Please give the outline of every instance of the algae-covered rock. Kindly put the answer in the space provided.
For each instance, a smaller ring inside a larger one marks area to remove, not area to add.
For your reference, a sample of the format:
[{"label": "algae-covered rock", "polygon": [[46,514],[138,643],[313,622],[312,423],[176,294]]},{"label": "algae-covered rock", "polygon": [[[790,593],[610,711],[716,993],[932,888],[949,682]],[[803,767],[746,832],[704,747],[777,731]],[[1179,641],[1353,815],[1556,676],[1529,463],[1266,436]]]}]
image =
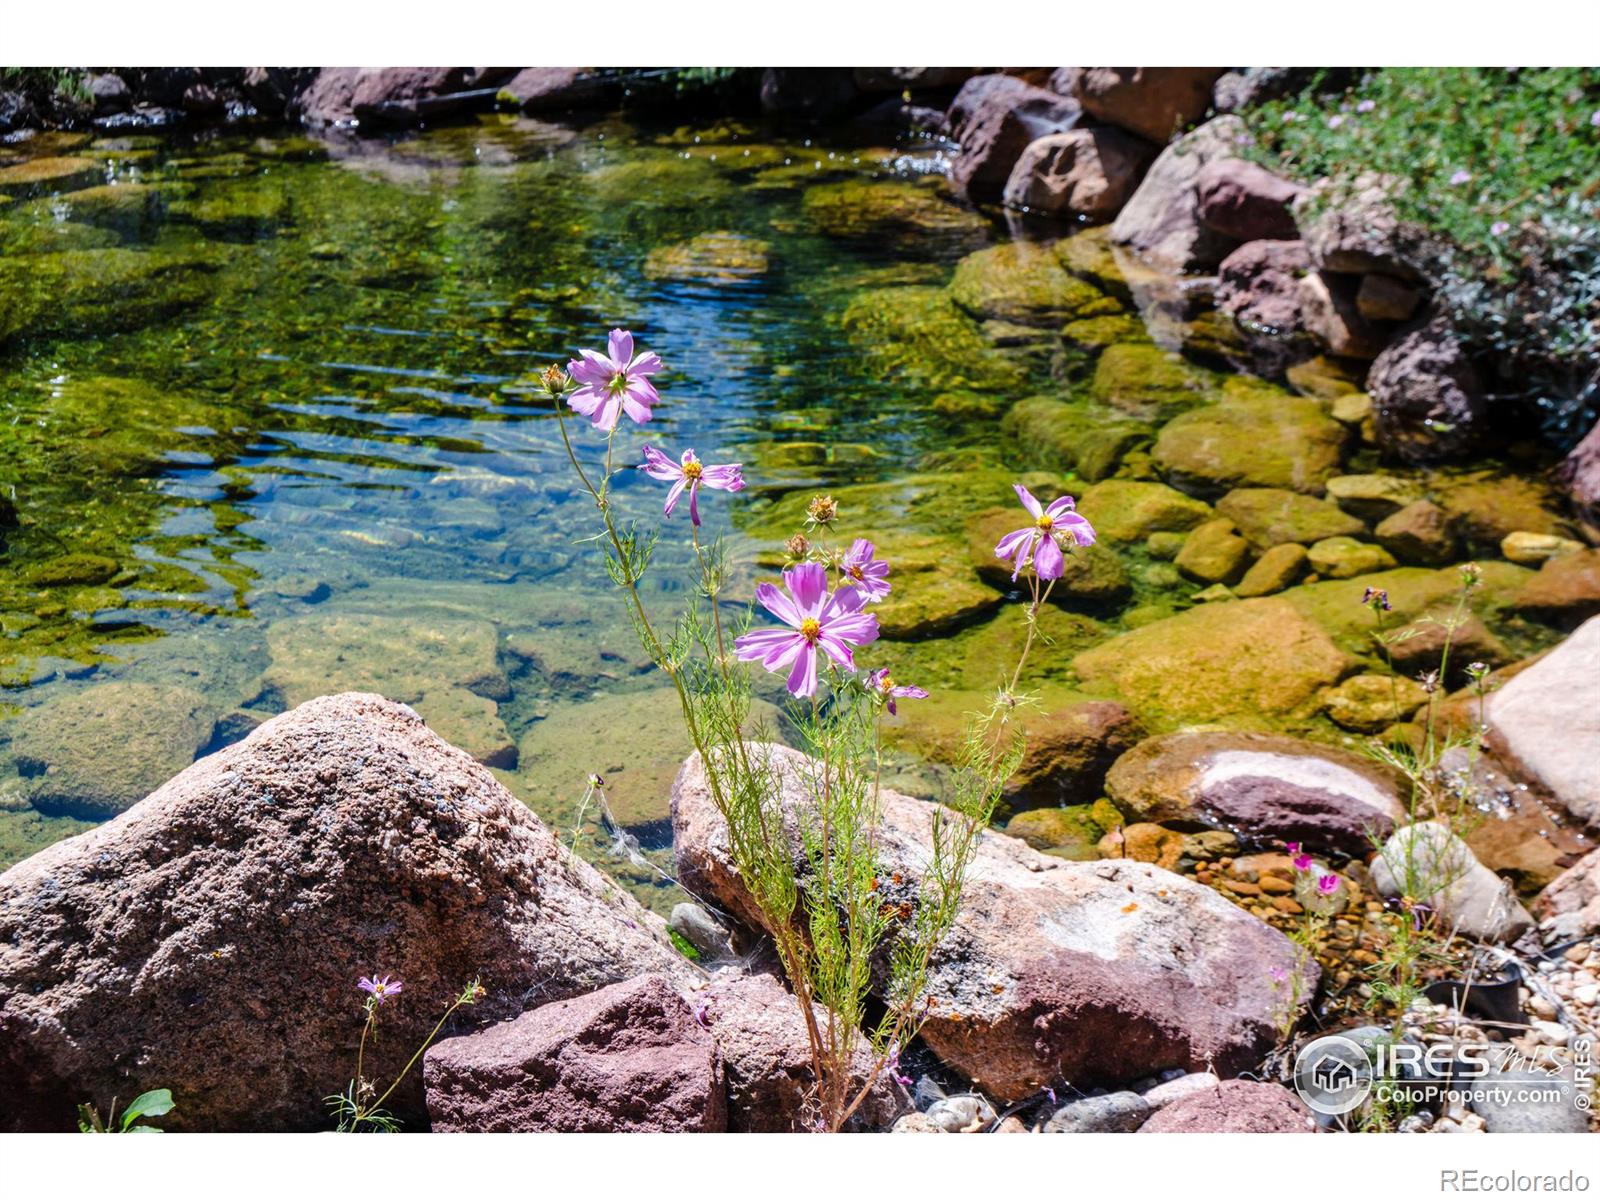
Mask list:
[{"label": "algae-covered rock", "polygon": [[123,812],[190,764],[211,736],[213,716],[202,695],[184,688],[116,680],[60,695],[26,712],[10,724],[11,749],[33,806],[44,813],[103,820]]},{"label": "algae-covered rock", "polygon": [[1563,502],[1548,484],[1534,477],[1506,475],[1491,470],[1442,479],[1435,484],[1435,499],[1448,516],[1471,553],[1497,554],[1506,535],[1518,531],[1569,537],[1575,532],[1564,514]]},{"label": "algae-covered rock", "polygon": [[271,623],[266,633],[271,662],[265,680],[289,708],[334,691],[374,692],[405,703],[417,703],[429,692],[454,687],[494,700],[509,699],[511,688],[498,663],[497,630],[488,622],[464,619],[409,618],[400,614],[316,613]]},{"label": "algae-covered rock", "polygon": [[1291,387],[1300,394],[1321,399],[1329,399],[1360,392],[1364,384],[1368,364],[1361,361],[1320,356],[1291,366],[1286,370],[1286,377]]},{"label": "algae-covered rock", "polygon": [[1069,321],[1061,331],[1063,339],[1070,345],[1086,351],[1097,352],[1114,345],[1126,343],[1141,343],[1150,341],[1147,328],[1139,317],[1127,312],[1107,315],[1086,317]]},{"label": "algae-covered rock", "polygon": [[1420,482],[1409,477],[1383,474],[1337,475],[1326,482],[1327,497],[1346,511],[1367,521],[1380,521],[1423,497],[1424,491]]},{"label": "algae-covered rock", "polygon": [[139,235],[158,226],[172,195],[171,190],[158,185],[123,181],[86,188],[47,200],[34,201],[34,209],[48,209],[48,219],[55,221],[67,220],[113,228],[127,235]]},{"label": "algae-covered rock", "polygon": [[0,167],[0,194],[21,198],[45,194],[70,192],[91,185],[104,177],[104,166],[92,159],[76,157],[39,157]]},{"label": "algae-covered rock", "polygon": [[511,769],[517,765],[518,754],[517,745],[500,717],[498,703],[460,687],[447,686],[430,689],[413,705],[430,728],[444,740],[465,751],[484,766]]},{"label": "algae-covered rock", "polygon": [[1363,522],[1324,500],[1282,488],[1239,488],[1231,491],[1217,502],[1217,512],[1231,520],[1245,538],[1260,550],[1289,543],[1310,543],[1331,537],[1353,535],[1364,531]]},{"label": "algae-covered rock", "polygon": [[1074,469],[1080,477],[1091,482],[1108,478],[1130,451],[1149,439],[1154,433],[1150,426],[1131,420],[1107,420],[1105,414],[1077,404],[1040,396],[1018,401],[1006,414],[1000,430],[1008,445],[1014,447],[1020,464],[1055,471]]},{"label": "algae-covered rock", "polygon": [[1347,579],[1388,569],[1397,565],[1393,556],[1383,547],[1344,536],[1324,538],[1308,548],[1308,559],[1312,570],[1325,579]]},{"label": "algae-covered rock", "polygon": [[1152,344],[1135,344],[1112,345],[1100,355],[1089,389],[1091,397],[1101,403],[1140,418],[1161,418],[1217,399],[1221,380],[1216,374],[1187,362],[1181,356]]},{"label": "algae-covered rock", "polygon": [[703,159],[666,155],[653,158],[642,157],[600,167],[585,173],[583,177],[603,204],[629,207],[697,209],[723,202],[732,194],[732,186],[724,175]]},{"label": "algae-covered rock", "polygon": [[1133,630],[1075,657],[1074,664],[1085,684],[1108,686],[1151,729],[1166,729],[1188,723],[1215,721],[1249,726],[1280,716],[1304,716],[1314,707],[1318,693],[1342,676],[1349,660],[1328,635],[1281,597],[1268,597],[1201,606]]},{"label": "algae-covered rock", "polygon": [[852,180],[807,187],[802,198],[802,212],[815,230],[828,236],[844,239],[914,243],[925,247],[928,240],[944,245],[981,245],[988,237],[988,223],[975,212],[956,203],[926,186],[903,180]]},{"label": "algae-covered rock", "polygon": [[212,295],[216,262],[184,253],[107,248],[0,259],[0,346],[27,336],[81,336],[139,328],[198,305]]},{"label": "algae-covered rock", "polygon": [[1208,505],[1161,483],[1119,479],[1111,479],[1094,484],[1078,498],[1077,511],[1091,522],[1100,537],[1115,542],[1135,542],[1157,532],[1185,532],[1210,519],[1214,514]]},{"label": "algae-covered rock", "polygon": [[1233,590],[1240,598],[1252,598],[1281,591],[1297,582],[1306,572],[1308,565],[1308,555],[1305,547],[1295,543],[1284,543],[1267,548],[1255,563],[1250,566]]},{"label": "algae-covered rock", "polygon": [[172,206],[173,213],[192,222],[211,236],[220,238],[257,237],[275,232],[290,220],[291,203],[288,191],[283,187],[269,184],[261,178],[214,183]]},{"label": "algae-covered rock", "polygon": [[1338,725],[1353,732],[1376,734],[1395,723],[1404,721],[1427,701],[1427,694],[1416,680],[1402,675],[1361,674],[1351,677],[1325,692],[1323,697],[1328,715]]},{"label": "algae-covered rock", "polygon": [[1230,583],[1238,579],[1250,560],[1250,545],[1236,533],[1231,521],[1219,518],[1200,525],[1190,532],[1175,560],[1178,570],[1191,579],[1210,584]]},{"label": "algae-covered rock", "polygon": [[916,640],[962,627],[992,612],[1002,600],[991,588],[985,586],[947,538],[925,535],[893,534],[879,535],[878,554],[891,562],[891,595],[873,606],[881,636],[889,639]]},{"label": "algae-covered rock", "polygon": [[100,555],[81,552],[69,552],[45,560],[25,571],[24,578],[32,586],[44,588],[97,585],[109,582],[122,568],[116,560]]},{"label": "algae-covered rock", "polygon": [[745,282],[767,274],[769,243],[725,230],[700,234],[687,241],[656,248],[646,257],[642,269],[644,276],[652,279],[725,284]]},{"label": "algae-covered rock", "polygon": [[955,305],[944,287],[892,287],[859,292],[844,310],[840,321],[849,339],[864,351],[874,367],[889,375],[900,375],[941,388],[970,388],[976,390],[1000,390],[1021,388],[1027,379],[1022,362],[993,348],[976,322]]},{"label": "algae-covered rock", "polygon": [[1157,466],[1174,486],[1199,496],[1217,495],[1238,487],[1266,487],[1320,494],[1327,480],[1338,472],[1345,435],[1345,429],[1325,414],[1316,402],[1289,393],[1230,395],[1222,402],[1181,414],[1161,429],[1152,454]]},{"label": "algae-covered rock", "polygon": [[1005,833],[1022,840],[1035,849],[1078,861],[1092,861],[1100,857],[1096,845],[1105,835],[1122,826],[1121,816],[1109,801],[1101,799],[1091,804],[1035,809],[1018,814],[1006,824]]},{"label": "algae-covered rock", "polygon": [[1051,249],[1020,240],[976,251],[958,262],[950,286],[951,296],[960,307],[980,319],[995,319],[1023,324],[1058,328],[1065,322],[1079,318],[1112,315],[1122,312],[1122,306],[1088,283],[1064,271]]},{"label": "algae-covered rock", "polygon": [[1380,544],[1400,561],[1410,564],[1438,566],[1453,561],[1457,550],[1457,541],[1451,521],[1443,509],[1427,500],[1416,500],[1386,517],[1375,528],[1374,535]]},{"label": "algae-covered rock", "polygon": [[1507,560],[1521,565],[1537,567],[1550,559],[1563,555],[1581,552],[1585,549],[1584,544],[1573,539],[1551,534],[1544,534],[1525,531],[1515,531],[1505,536],[1501,542],[1501,553]]}]

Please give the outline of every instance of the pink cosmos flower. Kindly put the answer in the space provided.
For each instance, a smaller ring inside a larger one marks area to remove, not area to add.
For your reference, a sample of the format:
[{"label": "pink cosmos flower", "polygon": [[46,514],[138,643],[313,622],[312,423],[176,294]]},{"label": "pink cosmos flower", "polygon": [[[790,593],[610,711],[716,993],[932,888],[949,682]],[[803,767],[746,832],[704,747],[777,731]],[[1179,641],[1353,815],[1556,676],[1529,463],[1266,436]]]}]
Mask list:
[{"label": "pink cosmos flower", "polygon": [[743,490],[742,464],[711,465],[700,462],[692,448],[684,451],[678,463],[650,445],[643,448],[644,462],[637,468],[656,480],[672,482],[664,506],[664,515],[670,516],[684,491],[688,489],[691,520],[697,527],[700,523],[697,504],[698,492],[701,486],[732,492]]},{"label": "pink cosmos flower", "polygon": [[995,555],[1002,560],[1014,560],[1013,581],[1017,578],[1031,555],[1035,572],[1040,579],[1052,580],[1062,577],[1064,560],[1059,539],[1070,535],[1077,545],[1086,547],[1095,544],[1096,534],[1088,520],[1075,513],[1073,498],[1063,495],[1044,508],[1022,484],[1014,484],[1014,489],[1025,508],[1035,519],[1034,524],[1009,533],[996,545]]},{"label": "pink cosmos flower", "polygon": [[1298,855],[1301,851],[1301,843],[1297,842],[1290,842],[1285,845],[1285,852],[1291,855]]},{"label": "pink cosmos flower", "polygon": [[574,411],[591,418],[596,428],[610,433],[624,412],[638,424],[651,419],[651,406],[659,401],[659,395],[647,377],[663,369],[662,361],[654,351],[635,354],[632,333],[621,329],[612,329],[609,338],[608,354],[587,350],[580,351],[581,357],[568,363],[569,374],[580,386],[567,400]]},{"label": "pink cosmos flower", "polygon": [[1337,891],[1340,883],[1338,876],[1331,874],[1319,875],[1317,882],[1317,888],[1319,893],[1324,896],[1330,896]]},{"label": "pink cosmos flower", "polygon": [[812,697],[817,691],[817,653],[819,648],[842,669],[855,670],[852,647],[870,643],[878,637],[877,617],[859,611],[866,600],[861,590],[842,587],[828,594],[826,568],[820,563],[802,563],[782,573],[786,593],[770,583],[758,584],[755,594],[762,606],[789,628],[755,630],[736,639],[735,646],[739,661],[758,661],[769,671],[791,668],[786,687],[796,697]]},{"label": "pink cosmos flower", "polygon": [[381,977],[363,977],[359,980],[358,988],[369,993],[377,1004],[381,1005],[389,998],[399,994],[403,989],[403,982],[386,974]]},{"label": "pink cosmos flower", "polygon": [[1312,858],[1307,854],[1302,853],[1295,856],[1292,861],[1295,870],[1303,872],[1310,870],[1312,866]]},{"label": "pink cosmos flower", "polygon": [[840,564],[843,583],[861,592],[866,602],[882,601],[890,593],[890,586],[887,580],[889,566],[886,561],[875,559],[875,544],[865,539],[856,539]]},{"label": "pink cosmos flower", "polygon": [[887,711],[892,715],[897,715],[897,707],[895,702],[897,698],[927,698],[930,693],[919,687],[908,685],[896,685],[887,668],[881,668],[870,673],[867,678],[868,687],[885,697]]}]

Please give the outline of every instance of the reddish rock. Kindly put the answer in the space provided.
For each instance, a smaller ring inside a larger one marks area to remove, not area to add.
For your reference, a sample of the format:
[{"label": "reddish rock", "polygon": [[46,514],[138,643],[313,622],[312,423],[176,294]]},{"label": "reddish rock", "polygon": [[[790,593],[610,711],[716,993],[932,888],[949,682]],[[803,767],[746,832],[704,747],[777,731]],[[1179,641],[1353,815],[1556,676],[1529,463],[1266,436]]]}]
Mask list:
[{"label": "reddish rock", "polygon": [[1213,1087],[1199,1087],[1164,1106],[1140,1128],[1139,1133],[1308,1133],[1313,1129],[1313,1116],[1292,1092],[1278,1084],[1237,1079],[1221,1080]]},{"label": "reddish rock", "polygon": [[426,1054],[423,1068],[426,1101],[434,1132],[721,1132],[727,1125],[726,1099],[717,1049],[710,1032],[701,1026],[673,983],[658,975],[645,975],[569,1000],[543,1005],[516,1018],[474,1033],[437,1042]]},{"label": "reddish rock", "polygon": [[1258,240],[1248,242],[1227,256],[1220,265],[1216,295],[1217,308],[1249,329],[1268,334],[1292,334],[1303,330],[1299,288],[1301,278],[1309,269],[1309,259],[1303,241]]},{"label": "reddish rock", "polygon": [[1120,755],[1132,747],[1141,732],[1137,721],[1122,705],[1109,701],[1084,701],[1029,718],[1027,725],[1027,752],[1022,764],[1006,786],[1006,803],[1012,808],[1091,803],[1101,795],[1105,773]]},{"label": "reddish rock", "polygon": [[1073,128],[1081,112],[1076,102],[1010,75],[979,75],[965,82],[946,115],[951,135],[961,147],[950,169],[950,179],[958,192],[974,200],[1000,200],[1014,166],[1029,144],[1043,136]]},{"label": "reddish rock", "polygon": [[1196,182],[1200,172],[1210,161],[1237,156],[1238,140],[1247,134],[1243,121],[1230,115],[1210,121],[1164,149],[1112,225],[1112,240],[1133,250],[1161,270],[1180,272],[1214,268],[1238,246],[1237,241],[1205,225],[1200,219]]},{"label": "reddish rock", "polygon": [[289,106],[288,114],[309,126],[346,125],[355,123],[353,100],[356,88],[363,71],[355,67],[331,68],[322,68],[294,97]]},{"label": "reddish rock", "polygon": [[1063,94],[1073,96],[1089,115],[1163,145],[1202,117],[1210,107],[1213,84],[1223,72],[1221,68],[1181,67],[1091,68],[1060,68],[1052,78],[1052,86]]},{"label": "reddish rock", "polygon": [[1202,168],[1196,179],[1199,219],[1213,230],[1246,243],[1264,239],[1282,241],[1295,240],[1300,235],[1290,207],[1304,189],[1245,159],[1226,158],[1212,161]]},{"label": "reddish rock", "polygon": [[[806,1028],[795,998],[773,975],[759,974],[742,977],[719,976],[690,999],[717,1043],[726,1077],[728,1128],[736,1132],[789,1132],[802,1129],[811,1113],[814,1080]],[[876,1078],[851,1127],[863,1129],[885,1129],[910,1107],[908,1098],[887,1072]],[[853,1059],[857,1090],[868,1079],[874,1060],[865,1041],[859,1043]],[[826,1028],[822,1009],[813,1009],[820,1028]]]},{"label": "reddish rock", "polygon": [[1594,525],[1600,526],[1600,420],[1568,455],[1557,471],[1557,476],[1581,516]]},{"label": "reddish rock", "polygon": [[[324,1097],[342,1090],[350,1078],[360,1021],[359,976],[389,971],[405,981],[404,993],[384,1009],[383,1036],[368,1052],[368,1076],[393,1078],[467,980],[478,977],[489,994],[458,1021],[506,1019],[535,999],[558,1000],[652,970],[686,983],[699,974],[669,945],[662,922],[577,858],[481,765],[433,735],[411,709],[372,695],[346,694],[314,700],[264,724],[246,739],[195,764],[118,819],[53,846],[0,875],[0,1074],[8,1083],[0,1126],[16,1129],[73,1129],[75,1107],[167,1086],[179,1103],[165,1127],[219,1130],[307,1130],[329,1127]],[[425,1120],[419,1074],[393,1094],[386,1106],[412,1127]]]},{"label": "reddish rock", "polygon": [[1361,314],[1355,301],[1360,282],[1358,277],[1337,275],[1312,270],[1299,280],[1298,301],[1303,326],[1331,353],[1344,358],[1373,359],[1382,351],[1387,340],[1386,333]]},{"label": "reddish rock", "polygon": [[1550,883],[1533,902],[1534,913],[1544,928],[1561,941],[1592,937],[1600,932],[1600,848],[1590,852]]},{"label": "reddish rock", "polygon": [[1029,144],[1013,168],[1003,194],[1005,206],[1055,217],[1080,218],[1097,223],[1111,220],[1128,200],[1159,149],[1150,143],[1109,126],[1095,126],[1047,135]]},{"label": "reddish rock", "polygon": [[[981,835],[955,926],[934,955],[928,980],[932,1011],[921,1037],[936,1054],[970,1078],[985,1094],[1012,1102],[1063,1076],[1079,1084],[1129,1081],[1167,1067],[1237,1069],[1254,1064],[1273,1043],[1282,996],[1272,989],[1271,968],[1294,969],[1295,953],[1287,938],[1211,890],[1148,864],[1127,861],[1073,862],[1040,854],[1019,840],[990,831]],[[730,862],[726,827],[714,806],[697,755],[688,761],[674,788],[672,812],[678,867],[686,885],[755,925],[760,919]],[[930,849],[934,805],[885,790],[878,846],[891,898],[915,903]],[[780,747],[762,747],[782,779],[780,797],[788,840],[802,878],[806,869],[796,814],[812,804],[803,781],[802,755]]]},{"label": "reddish rock", "polygon": [[601,106],[612,99],[617,90],[614,82],[595,73],[592,68],[524,68],[500,87],[500,93],[514,99],[524,113],[542,113],[568,111]]},{"label": "reddish rock", "polygon": [[467,92],[484,92],[516,73],[510,68],[432,67],[395,67],[387,68],[323,68],[291,104],[289,114],[312,126],[353,124],[364,120],[394,124],[411,124],[424,118],[461,110],[466,107],[486,107],[492,97],[483,94],[470,101],[456,98]]},{"label": "reddish rock", "polygon": [[1376,357],[1367,379],[1380,446],[1411,462],[1431,462],[1458,456],[1471,448],[1479,436],[1487,405],[1481,377],[1466,355],[1458,338],[1440,322],[1430,322],[1403,333]]},{"label": "reddish rock", "polygon": [[1589,549],[1548,559],[1521,591],[1515,604],[1518,609],[1540,619],[1563,625],[1573,625],[1600,614],[1600,549]]},{"label": "reddish rock", "polygon": [[1247,839],[1279,838],[1299,841],[1311,847],[1360,854],[1369,849],[1371,835],[1386,836],[1404,813],[1395,781],[1367,759],[1348,752],[1281,735],[1233,732],[1172,733],[1142,742],[1114,764],[1106,778],[1106,793],[1129,819],[1225,828]]},{"label": "reddish rock", "polygon": [[1359,275],[1375,271],[1411,283],[1422,282],[1420,266],[1438,251],[1424,229],[1399,221],[1388,195],[1398,183],[1369,173],[1358,178],[1352,187],[1342,188],[1324,179],[1305,192],[1295,202],[1295,216],[1315,266],[1321,270]]},{"label": "reddish rock", "polygon": [[861,92],[896,92],[956,88],[978,73],[978,69],[970,67],[858,67],[852,71],[854,84]]}]

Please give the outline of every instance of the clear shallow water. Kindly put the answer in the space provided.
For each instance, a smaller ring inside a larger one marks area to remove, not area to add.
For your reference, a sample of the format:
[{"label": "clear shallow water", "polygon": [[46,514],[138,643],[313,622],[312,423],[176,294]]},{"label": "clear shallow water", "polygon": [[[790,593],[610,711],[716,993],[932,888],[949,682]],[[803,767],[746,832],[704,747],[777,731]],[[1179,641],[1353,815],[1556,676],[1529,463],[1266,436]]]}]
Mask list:
[{"label": "clear shallow water", "polygon": [[[668,361],[656,421],[622,440],[631,463],[642,440],[746,464],[746,493],[706,496],[707,535],[734,539],[744,595],[758,554],[748,535],[780,495],[973,468],[1040,466],[1000,434],[999,416],[1022,393],[1083,390],[1086,362],[1005,325],[976,340],[932,317],[889,354],[864,351],[861,334],[893,296],[928,297],[962,256],[1008,234],[946,198],[937,143],[877,146],[812,143],[745,126],[649,131],[614,123],[573,131],[524,120],[492,118],[397,141],[315,142],[293,134],[225,135],[202,140],[65,138],[0,154],[54,162],[61,179],[0,204],[0,487],[22,514],[0,561],[0,867],[86,826],[107,794],[129,803],[199,754],[242,737],[255,722],[316,694],[359,687],[406,700],[574,840],[593,848],[594,813],[576,811],[589,772],[607,775],[616,817],[664,865],[666,788],[684,751],[674,704],[640,653],[591,543],[592,507],[575,489],[554,419],[531,378],[620,323]],[[1112,635],[1141,604],[1187,605],[1198,588],[1135,550],[1129,602],[1058,628],[1060,657]],[[671,605],[690,554],[681,515],[661,542],[649,589]],[[941,686],[973,686],[955,676],[996,665],[982,629],[952,650]],[[628,472],[616,482],[622,503],[644,521],[659,513],[661,486]],[[652,865],[606,862],[656,904],[671,898]],[[910,483],[885,495],[889,506],[920,504]],[[85,744],[83,729],[115,743],[115,753]],[[578,443],[595,454],[601,439],[582,426]]]}]

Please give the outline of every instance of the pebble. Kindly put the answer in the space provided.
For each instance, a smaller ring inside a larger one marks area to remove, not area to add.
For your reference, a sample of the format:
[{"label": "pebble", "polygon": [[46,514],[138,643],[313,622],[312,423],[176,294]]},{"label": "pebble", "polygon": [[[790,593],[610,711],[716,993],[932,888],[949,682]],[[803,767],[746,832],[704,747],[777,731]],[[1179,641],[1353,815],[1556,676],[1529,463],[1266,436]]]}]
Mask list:
[{"label": "pebble", "polygon": [[988,1102],[981,1097],[972,1095],[957,1095],[936,1101],[924,1114],[928,1120],[944,1131],[952,1133],[977,1130],[993,1122],[996,1114]]},{"label": "pebble", "polygon": [[1590,943],[1584,942],[1575,945],[1566,950],[1564,956],[1570,963],[1580,964],[1585,962],[1590,955]]},{"label": "pebble", "polygon": [[1122,1091],[1073,1101],[1059,1108],[1045,1124],[1045,1131],[1055,1133],[1111,1133],[1136,1131],[1154,1111],[1146,1097],[1130,1091]]}]

